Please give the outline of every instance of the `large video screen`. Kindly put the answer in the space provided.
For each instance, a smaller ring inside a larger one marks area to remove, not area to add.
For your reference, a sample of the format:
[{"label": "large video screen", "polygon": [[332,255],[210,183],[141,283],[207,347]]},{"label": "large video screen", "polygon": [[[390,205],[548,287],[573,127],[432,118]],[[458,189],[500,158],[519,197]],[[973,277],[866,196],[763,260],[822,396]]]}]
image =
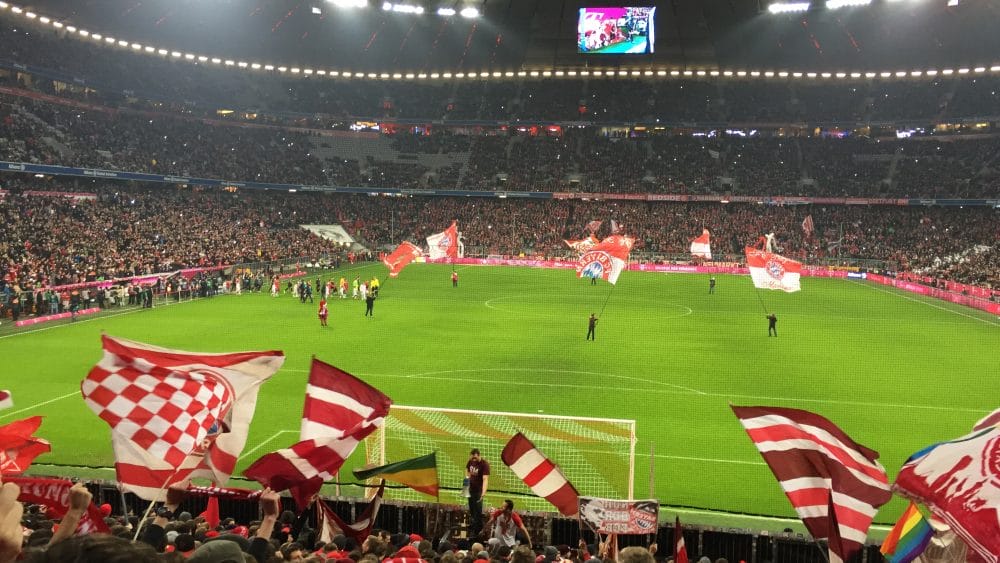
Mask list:
[{"label": "large video screen", "polygon": [[579,54],[646,54],[654,52],[655,34],[654,15],[656,7],[586,7],[579,10],[577,45]]}]

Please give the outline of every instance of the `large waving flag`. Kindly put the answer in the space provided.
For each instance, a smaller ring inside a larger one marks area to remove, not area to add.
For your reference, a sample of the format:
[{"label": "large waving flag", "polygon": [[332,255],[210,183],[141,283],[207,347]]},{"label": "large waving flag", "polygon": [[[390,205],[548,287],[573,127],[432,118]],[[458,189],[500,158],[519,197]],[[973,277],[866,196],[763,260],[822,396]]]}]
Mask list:
[{"label": "large waving flag", "polygon": [[428,255],[431,259],[448,258],[455,258],[459,257],[459,247],[458,238],[457,221],[453,221],[451,225],[444,231],[430,236],[426,238],[429,249]]},{"label": "large waving flag", "polygon": [[585,252],[599,243],[598,239],[591,234],[587,238],[576,240],[564,240],[564,243],[571,248],[580,252]]},{"label": "large waving flag", "polygon": [[405,240],[390,254],[384,258],[383,262],[389,269],[389,276],[395,278],[404,267],[423,254],[420,248]]},{"label": "large waving flag", "polygon": [[576,269],[577,277],[602,278],[615,285],[620,274],[626,267],[631,249],[634,243],[634,238],[618,235],[613,235],[606,238],[581,256]]},{"label": "large waving flag", "polygon": [[933,514],[948,524],[957,535],[962,538],[971,550],[990,563],[1000,563],[1000,425],[990,425],[988,417],[976,424],[976,430],[959,438],[930,446],[913,455],[902,467],[893,486],[893,490],[906,497],[926,505]]},{"label": "large waving flag", "polygon": [[932,527],[920,512],[915,504],[911,501],[909,506],[897,522],[883,542],[880,550],[889,563],[909,563],[924,552],[934,535]]},{"label": "large waving flag", "polygon": [[565,516],[575,516],[579,510],[578,502],[579,494],[557,466],[535,447],[529,439],[519,432],[508,441],[501,454],[502,461],[537,495],[549,501]]},{"label": "large waving flag", "polygon": [[361,441],[382,424],[393,401],[376,389],[352,375],[329,364],[313,359],[308,382],[300,434],[300,441],[288,448],[265,454],[244,471],[245,476],[275,490],[290,490],[300,510],[308,505],[310,497],[318,491],[324,481],[332,478]]},{"label": "large waving flag", "polygon": [[786,292],[793,292],[801,290],[800,281],[801,263],[767,251],[751,247],[745,247],[746,259],[755,288],[782,290]]},{"label": "large waving flag", "polygon": [[379,478],[400,483],[428,495],[438,497],[439,484],[435,452],[427,455],[381,466],[364,469],[354,469],[353,473],[356,479],[363,480],[375,478]]},{"label": "large waving flag", "polygon": [[830,563],[841,563],[863,548],[870,525],[878,508],[890,500],[891,496],[885,469],[878,461],[878,453],[854,442],[848,435],[827,419],[807,411],[785,408],[732,406],[733,410],[769,466],[805,525],[814,538],[828,540]]},{"label": "large waving flag", "polygon": [[336,535],[342,534],[355,540],[359,545],[364,543],[365,539],[369,536],[376,520],[383,498],[385,482],[383,480],[374,497],[368,506],[353,524],[348,524],[333,511],[321,498],[316,506],[318,527],[320,531],[318,540],[325,543],[330,543]]},{"label": "large waving flag", "polygon": [[128,340],[102,336],[103,357],[82,382],[81,391],[87,405],[111,426],[117,478],[122,487],[146,500],[162,500],[165,486],[195,477],[205,477],[221,484],[228,480],[245,445],[260,385],[274,374],[284,362],[284,355],[278,351],[202,354],[156,347]]},{"label": "large waving flag", "polygon": [[10,391],[6,390],[0,390],[0,410],[12,407],[13,405],[12,397]]},{"label": "large waving flag", "polygon": [[692,256],[702,258],[708,260],[712,258],[710,246],[710,233],[708,229],[703,228],[703,231],[701,235],[692,241],[690,248],[690,252]]},{"label": "large waving flag", "polygon": [[47,440],[33,436],[43,421],[41,416],[36,416],[16,421],[0,427],[0,475],[16,475],[24,472],[37,456],[51,451],[51,446]]}]

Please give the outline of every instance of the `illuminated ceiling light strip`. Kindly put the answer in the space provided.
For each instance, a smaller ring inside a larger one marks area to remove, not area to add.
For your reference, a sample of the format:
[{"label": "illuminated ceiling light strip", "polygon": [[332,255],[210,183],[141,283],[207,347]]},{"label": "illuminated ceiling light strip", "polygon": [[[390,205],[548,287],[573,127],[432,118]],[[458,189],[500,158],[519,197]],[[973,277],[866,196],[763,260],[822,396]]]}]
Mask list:
[{"label": "illuminated ceiling light strip", "polygon": [[453,8],[442,7],[437,9],[437,15],[445,17],[450,17],[456,15],[457,11]]},{"label": "illuminated ceiling light strip", "polygon": [[468,19],[478,18],[480,14],[479,10],[474,7],[466,7],[461,10],[460,13],[461,16]]},{"label": "illuminated ceiling light strip", "polygon": [[10,7],[8,3],[6,2],[0,2],[0,9],[6,9]]},{"label": "illuminated ceiling light strip", "polygon": [[23,11],[20,7],[14,6],[12,6],[11,9],[12,12],[16,14],[20,14],[24,12]]},{"label": "illuminated ceiling light strip", "polygon": [[769,5],[768,7],[768,11],[773,14],[786,13],[803,12],[808,11],[810,4],[809,2],[777,2]]},{"label": "illuminated ceiling light strip", "polygon": [[871,0],[827,0],[826,5],[826,9],[833,10],[845,7],[851,7],[866,6],[871,4]]}]

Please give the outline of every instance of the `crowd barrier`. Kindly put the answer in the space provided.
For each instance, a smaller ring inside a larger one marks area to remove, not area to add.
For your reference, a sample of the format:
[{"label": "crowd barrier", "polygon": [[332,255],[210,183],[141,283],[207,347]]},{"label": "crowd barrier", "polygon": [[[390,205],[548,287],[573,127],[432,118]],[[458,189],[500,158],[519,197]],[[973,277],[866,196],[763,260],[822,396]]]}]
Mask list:
[{"label": "crowd barrier", "polygon": [[[70,312],[61,313],[36,317],[20,320],[14,323],[16,327],[28,326],[50,321],[69,318],[74,315]],[[77,316],[99,313],[102,310],[98,307],[92,307],[75,312]]]},{"label": "crowd barrier", "polygon": [[166,277],[171,277],[175,275],[180,275],[185,278],[189,279],[200,273],[223,270],[231,267],[227,265],[220,266],[204,267],[183,269],[172,272],[117,278],[112,279],[44,287],[38,289],[42,291],[59,291],[90,288],[106,288],[121,284],[130,285],[145,285],[155,283],[161,278]]},{"label": "crowd barrier", "polygon": [[867,279],[876,283],[887,285],[910,292],[935,298],[987,312],[996,315],[1000,315],[1000,303],[993,302],[977,297],[952,292],[945,289],[935,288],[904,280],[873,274],[868,274]]}]

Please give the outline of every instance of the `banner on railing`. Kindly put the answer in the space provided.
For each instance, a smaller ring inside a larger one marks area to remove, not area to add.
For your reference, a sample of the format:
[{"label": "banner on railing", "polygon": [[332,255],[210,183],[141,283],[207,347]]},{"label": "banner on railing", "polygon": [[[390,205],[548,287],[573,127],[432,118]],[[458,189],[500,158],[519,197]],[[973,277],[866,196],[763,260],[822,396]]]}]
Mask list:
[{"label": "banner on railing", "polygon": [[585,525],[596,533],[611,534],[656,534],[658,519],[659,504],[656,499],[638,500],[617,500],[580,496],[579,501],[579,517]]}]

